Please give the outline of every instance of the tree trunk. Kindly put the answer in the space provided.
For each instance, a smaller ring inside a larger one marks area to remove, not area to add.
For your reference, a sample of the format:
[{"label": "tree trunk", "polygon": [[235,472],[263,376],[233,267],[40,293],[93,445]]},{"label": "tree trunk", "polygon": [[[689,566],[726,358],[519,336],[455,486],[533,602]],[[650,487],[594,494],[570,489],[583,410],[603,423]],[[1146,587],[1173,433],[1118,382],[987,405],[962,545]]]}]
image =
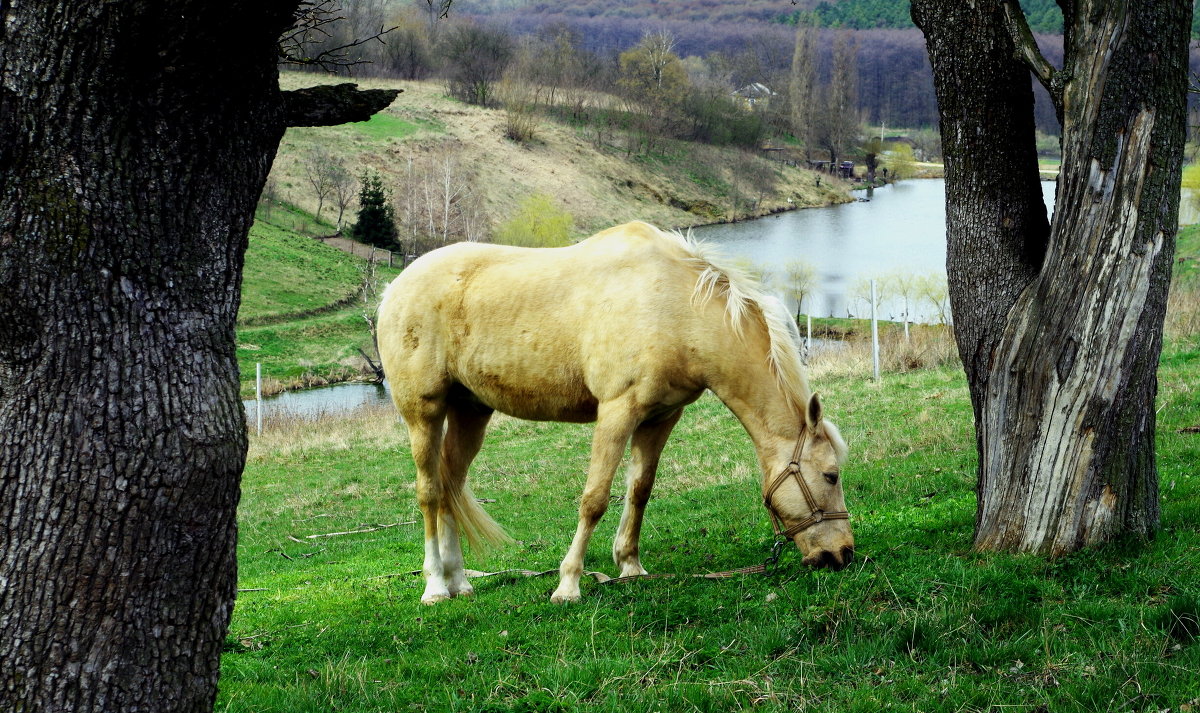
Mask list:
[{"label": "tree trunk", "polygon": [[[948,269],[956,335],[971,390],[979,455],[976,545],[980,548],[1060,554],[1125,533],[1149,535],[1157,529],[1159,514],[1154,445],[1156,372],[1176,228],[1184,129],[1189,8],[1174,0],[1122,3],[1082,0],[1066,3],[1065,67],[1059,72],[1043,60],[1021,20],[998,0],[962,4],[913,0],[913,19],[925,33],[939,101],[947,175]],[[1031,66],[1052,94],[1063,124],[1063,156],[1053,224],[1048,230],[1037,175],[1029,70]]]},{"label": "tree trunk", "polygon": [[305,121],[348,116],[311,97],[278,92],[276,39],[289,26],[296,3],[0,1],[0,226],[0,512],[0,711],[208,711],[213,707],[222,644],[236,593],[235,512],[247,440],[235,356],[235,325],[245,244],[254,209],[285,125]]}]

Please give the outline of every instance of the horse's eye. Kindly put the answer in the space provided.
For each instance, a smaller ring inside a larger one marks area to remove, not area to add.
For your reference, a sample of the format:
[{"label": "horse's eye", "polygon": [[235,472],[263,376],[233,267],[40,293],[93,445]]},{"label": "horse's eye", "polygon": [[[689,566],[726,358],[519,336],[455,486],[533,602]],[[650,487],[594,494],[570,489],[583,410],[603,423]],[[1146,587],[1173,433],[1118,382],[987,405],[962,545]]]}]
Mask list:
[{"label": "horse's eye", "polygon": [[839,478],[839,472],[826,472],[822,474],[825,479],[832,485],[837,485]]}]

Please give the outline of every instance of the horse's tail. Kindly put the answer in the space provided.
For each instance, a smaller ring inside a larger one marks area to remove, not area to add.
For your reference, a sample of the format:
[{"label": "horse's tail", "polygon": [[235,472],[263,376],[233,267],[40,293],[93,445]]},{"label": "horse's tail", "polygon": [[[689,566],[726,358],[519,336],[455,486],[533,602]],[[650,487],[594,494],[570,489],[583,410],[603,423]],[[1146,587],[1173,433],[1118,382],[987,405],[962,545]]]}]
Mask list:
[{"label": "horse's tail", "polygon": [[478,551],[484,551],[514,541],[503,529],[503,528],[490,517],[479,504],[469,486],[465,483],[455,492],[447,493],[446,505],[472,549]]}]

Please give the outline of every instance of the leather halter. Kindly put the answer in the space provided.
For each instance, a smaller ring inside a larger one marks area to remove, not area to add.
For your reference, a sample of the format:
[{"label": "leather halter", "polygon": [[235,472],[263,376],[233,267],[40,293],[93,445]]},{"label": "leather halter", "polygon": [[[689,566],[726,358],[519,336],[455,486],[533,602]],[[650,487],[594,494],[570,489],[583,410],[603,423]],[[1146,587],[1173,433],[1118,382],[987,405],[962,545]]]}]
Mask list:
[{"label": "leather halter", "polygon": [[[790,538],[811,526],[826,520],[849,520],[848,511],[825,511],[819,508],[809,487],[802,476],[800,462],[807,436],[803,430],[799,437],[790,462],[768,487],[764,495],[764,504],[769,513],[776,538]],[[811,515],[787,528],[782,517],[772,504],[772,496],[787,479],[789,475],[798,483]]]}]

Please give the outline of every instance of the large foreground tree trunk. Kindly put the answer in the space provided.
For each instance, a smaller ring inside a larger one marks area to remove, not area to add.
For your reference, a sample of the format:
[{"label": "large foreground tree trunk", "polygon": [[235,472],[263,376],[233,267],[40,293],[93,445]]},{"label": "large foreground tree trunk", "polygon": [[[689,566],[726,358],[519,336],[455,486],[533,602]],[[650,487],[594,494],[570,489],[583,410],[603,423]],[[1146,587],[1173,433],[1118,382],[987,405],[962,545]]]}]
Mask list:
[{"label": "large foreground tree trunk", "polygon": [[[948,267],[956,334],[974,405],[979,459],[976,545],[981,548],[1059,554],[1124,533],[1152,534],[1158,526],[1159,508],[1154,450],[1156,373],[1176,229],[1185,120],[1189,4],[1175,0],[1130,1],[1060,0],[1066,18],[1065,65],[1060,71],[1043,60],[1014,0],[982,0],[972,3],[913,0],[913,19],[925,33],[938,95],[947,181]],[[1048,227],[1037,176],[1030,69],[1048,87],[1063,125],[1063,153],[1053,224]]]},{"label": "large foreground tree trunk", "polygon": [[356,94],[348,88],[287,95],[278,91],[276,39],[290,25],[296,2],[0,1],[0,394],[0,711],[207,711],[215,698],[218,661],[235,595],[235,514],[246,443],[233,335],[245,244],[255,205],[286,124],[358,121],[390,102],[395,93]]}]

